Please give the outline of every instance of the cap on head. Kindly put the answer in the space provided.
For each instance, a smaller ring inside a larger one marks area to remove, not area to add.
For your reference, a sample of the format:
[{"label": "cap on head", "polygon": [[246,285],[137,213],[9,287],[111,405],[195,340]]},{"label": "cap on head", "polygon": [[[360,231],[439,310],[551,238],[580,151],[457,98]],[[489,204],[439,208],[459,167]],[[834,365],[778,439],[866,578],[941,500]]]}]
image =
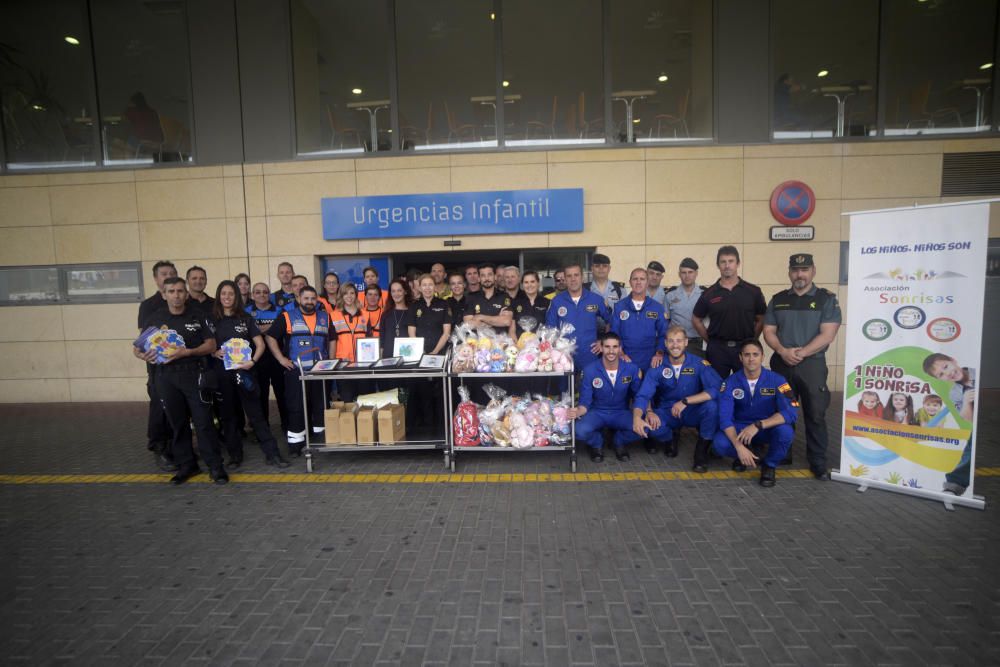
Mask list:
[{"label": "cap on head", "polygon": [[789,256],[789,269],[808,268],[815,267],[812,254],[803,253],[799,253]]},{"label": "cap on head", "polygon": [[697,271],[699,267],[695,260],[689,257],[685,257],[680,263],[680,269],[689,269]]},{"label": "cap on head", "polygon": [[654,260],[654,261],[649,262],[647,266],[647,270],[657,271],[661,273],[665,272],[664,266],[659,262]]},{"label": "cap on head", "polygon": [[611,262],[609,257],[607,255],[596,253],[592,256],[591,265],[599,264],[603,264],[610,265]]}]

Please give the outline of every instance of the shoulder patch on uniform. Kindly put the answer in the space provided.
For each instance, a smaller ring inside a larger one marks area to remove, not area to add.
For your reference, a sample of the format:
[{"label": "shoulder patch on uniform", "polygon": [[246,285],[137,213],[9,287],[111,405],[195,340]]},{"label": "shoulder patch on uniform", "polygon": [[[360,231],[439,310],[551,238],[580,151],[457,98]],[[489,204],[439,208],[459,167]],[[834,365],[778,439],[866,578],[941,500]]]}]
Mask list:
[{"label": "shoulder patch on uniform", "polygon": [[722,392],[726,390],[726,382],[724,381],[722,381],[719,388],[719,392]]},{"label": "shoulder patch on uniform", "polygon": [[596,389],[599,389],[603,387],[603,380],[600,378],[594,378],[592,382],[592,387]]},{"label": "shoulder patch on uniform", "polygon": [[782,393],[786,393],[791,392],[791,388],[789,382],[788,384],[787,382],[780,385],[779,384],[778,390],[782,392]]},{"label": "shoulder patch on uniform", "polygon": [[703,365],[707,366],[711,366],[711,363],[708,361],[703,359],[701,362]]},{"label": "shoulder patch on uniform", "polygon": [[732,391],[732,395],[734,399],[740,400],[744,398],[745,394],[743,388],[737,388]]}]

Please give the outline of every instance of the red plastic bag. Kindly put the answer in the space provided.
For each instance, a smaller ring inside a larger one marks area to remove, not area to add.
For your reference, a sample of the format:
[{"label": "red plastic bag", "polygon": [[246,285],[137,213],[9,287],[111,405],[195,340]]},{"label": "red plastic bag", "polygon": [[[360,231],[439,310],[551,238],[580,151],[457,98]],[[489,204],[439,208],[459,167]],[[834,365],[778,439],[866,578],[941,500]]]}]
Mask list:
[{"label": "red plastic bag", "polygon": [[480,446],[481,442],[479,432],[480,426],[477,407],[470,399],[468,388],[463,386],[458,389],[462,401],[458,406],[453,417],[454,446],[467,447]]}]

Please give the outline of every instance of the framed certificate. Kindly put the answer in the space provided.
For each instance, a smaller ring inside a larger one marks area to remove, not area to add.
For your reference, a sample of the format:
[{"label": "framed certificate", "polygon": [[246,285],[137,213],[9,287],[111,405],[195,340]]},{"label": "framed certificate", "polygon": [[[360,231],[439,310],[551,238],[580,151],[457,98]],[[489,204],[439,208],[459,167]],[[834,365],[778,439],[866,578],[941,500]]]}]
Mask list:
[{"label": "framed certificate", "polygon": [[425,354],[420,358],[419,368],[434,369],[443,369],[444,367],[446,355],[435,355]]},{"label": "framed certificate", "polygon": [[417,337],[411,338],[408,337],[404,338],[395,338],[394,345],[393,355],[398,356],[403,358],[404,363],[412,363],[419,362],[423,355],[424,341],[423,337]]},{"label": "framed certificate", "polygon": [[356,360],[358,364],[367,363],[372,363],[380,359],[380,340],[377,338],[361,338],[356,341]]},{"label": "framed certificate", "polygon": [[388,358],[383,358],[374,363],[372,367],[377,369],[386,368],[394,368],[402,365],[403,361],[402,357],[386,357]]}]

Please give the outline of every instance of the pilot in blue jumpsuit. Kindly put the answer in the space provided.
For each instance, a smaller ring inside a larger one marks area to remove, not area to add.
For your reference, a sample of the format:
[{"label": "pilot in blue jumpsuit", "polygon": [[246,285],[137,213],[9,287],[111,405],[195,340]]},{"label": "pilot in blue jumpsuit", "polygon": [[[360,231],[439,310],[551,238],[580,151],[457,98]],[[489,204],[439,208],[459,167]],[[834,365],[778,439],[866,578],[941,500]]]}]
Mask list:
[{"label": "pilot in blue jumpsuit", "polygon": [[706,473],[710,446],[718,428],[718,414],[717,399],[722,381],[708,361],[687,352],[688,338],[684,327],[677,325],[668,330],[666,341],[668,357],[661,367],[647,372],[633,406],[633,429],[637,435],[650,438],[650,451],[654,451],[662,442],[667,457],[677,457],[677,443],[674,437],[674,430],[687,426],[698,427],[699,439],[694,450],[693,471],[699,473]]},{"label": "pilot in blue jumpsuit", "polygon": [[669,323],[662,304],[648,296],[646,269],[637,268],[632,271],[630,278],[631,294],[616,302],[611,316],[610,329],[622,338],[622,351],[633,363],[637,364],[644,374],[651,368],[659,368],[664,356],[664,341]]},{"label": "pilot in blue jumpsuit", "polygon": [[615,333],[605,333],[601,339],[602,356],[584,369],[578,405],[570,413],[578,420],[575,429],[576,439],[585,443],[590,449],[591,459],[596,462],[603,461],[603,429],[608,428],[614,432],[614,442],[616,457],[620,462],[630,459],[625,445],[640,439],[632,430],[630,404],[638,390],[640,383],[638,366],[620,359],[620,339]]},{"label": "pilot in blue jumpsuit", "polygon": [[567,290],[554,296],[548,309],[545,322],[547,326],[558,327],[568,323],[573,325],[574,331],[570,336],[576,339],[576,349],[574,353],[574,370],[579,373],[598,358],[597,341],[600,332],[598,318],[602,319],[606,322],[610,320],[610,313],[602,297],[592,291],[583,289],[582,270],[578,264],[565,267]]},{"label": "pilot in blue jumpsuit", "polygon": [[784,458],[792,443],[798,406],[792,397],[791,387],[781,375],[763,367],[763,348],[757,340],[748,340],[740,345],[740,357],[742,369],[726,379],[719,394],[719,429],[713,441],[713,449],[720,455],[734,458],[733,470],[740,472],[754,466],[761,457],[759,447],[765,443],[769,446],[761,461],[760,485],[773,488],[775,481],[775,468]]}]

